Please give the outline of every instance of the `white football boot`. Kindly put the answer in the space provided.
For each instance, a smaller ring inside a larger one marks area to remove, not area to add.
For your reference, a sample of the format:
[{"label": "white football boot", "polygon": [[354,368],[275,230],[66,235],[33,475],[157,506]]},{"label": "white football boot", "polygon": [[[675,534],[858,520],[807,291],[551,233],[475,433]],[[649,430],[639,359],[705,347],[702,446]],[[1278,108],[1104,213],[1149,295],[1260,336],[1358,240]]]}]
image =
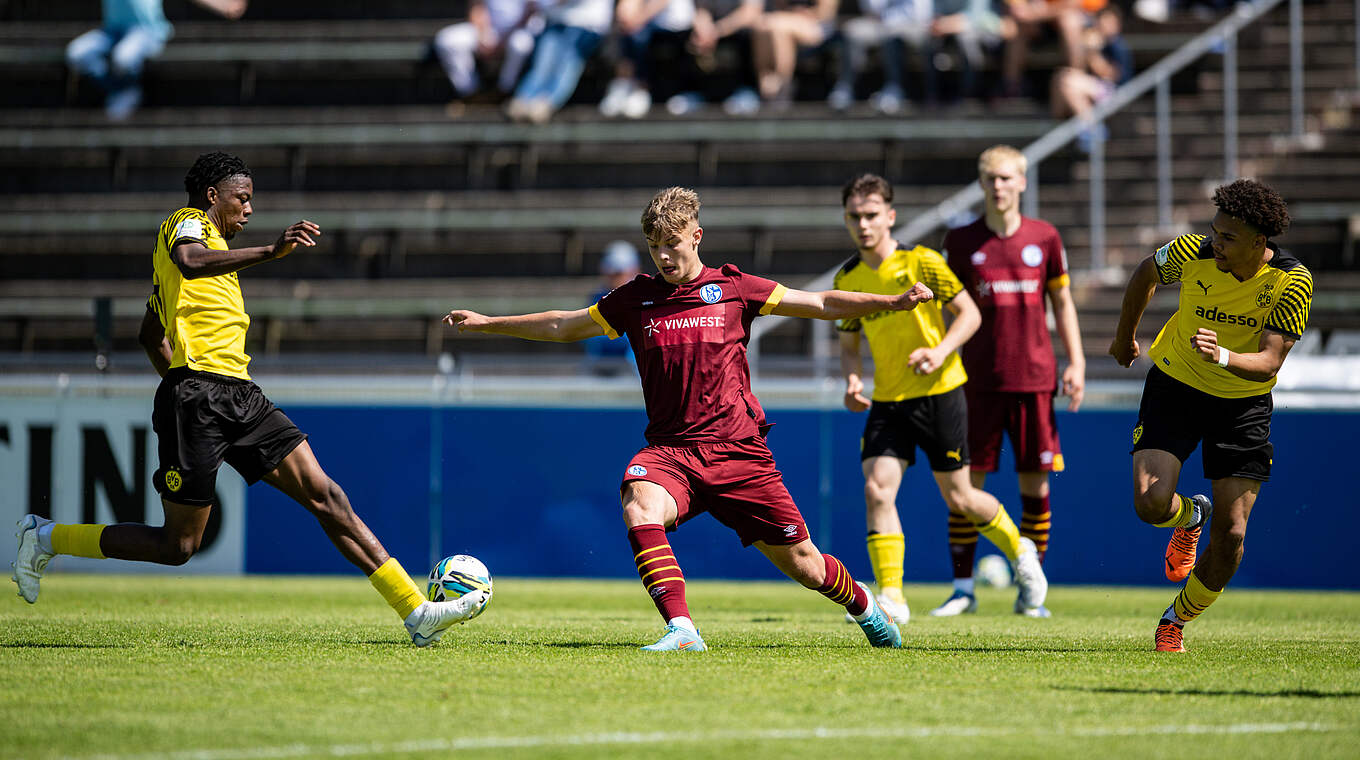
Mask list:
[{"label": "white football boot", "polygon": [[1040,562],[1036,546],[1031,538],[1022,537],[1019,542],[1019,552],[1014,564],[1014,572],[1019,591],[1018,606],[1023,608],[1022,614],[1033,617],[1042,617],[1037,611],[1043,608],[1048,588],[1048,584]]},{"label": "white football boot", "polygon": [[18,593],[30,604],[36,603],[40,589],[40,580],[49,562],[54,554],[43,550],[40,545],[39,532],[43,527],[51,525],[54,521],[28,513],[17,522],[18,549],[16,559],[11,565],[14,569],[12,580],[18,585]]},{"label": "white football boot", "polygon": [[469,593],[457,599],[439,602],[425,601],[405,619],[404,625],[416,647],[425,647],[438,641],[450,626],[466,622],[478,613],[487,600],[486,592],[478,590]]}]

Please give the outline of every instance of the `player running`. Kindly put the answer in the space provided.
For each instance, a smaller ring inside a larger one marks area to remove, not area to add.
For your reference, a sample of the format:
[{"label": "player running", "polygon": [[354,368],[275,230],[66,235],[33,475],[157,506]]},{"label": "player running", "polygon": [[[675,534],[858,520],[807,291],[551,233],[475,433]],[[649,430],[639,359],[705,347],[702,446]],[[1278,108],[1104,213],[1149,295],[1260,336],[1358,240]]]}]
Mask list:
[{"label": "player running", "polygon": [[[1140,520],[1174,530],[1164,557],[1166,577],[1186,584],[1162,615],[1155,633],[1155,651],[1183,652],[1183,626],[1198,616],[1219,597],[1241,562],[1247,523],[1262,483],[1269,479],[1274,449],[1269,439],[1273,403],[1271,390],[1286,356],[1305,329],[1312,298],[1312,276],[1298,259],[1269,240],[1286,231],[1291,221],[1284,200],[1260,181],[1242,179],[1215,189],[1212,237],[1183,234],[1143,261],[1133,273],[1124,295],[1119,323],[1109,353],[1126,368],[1141,354],[1135,331],[1157,285],[1181,283],[1178,309],[1165,324],[1148,352],[1154,364],[1148,373],[1133,437],[1134,506]],[[1183,461],[1202,443],[1203,475],[1212,482],[1212,501],[1203,495],[1188,497],[1175,492]],[[1201,530],[1208,523],[1211,543],[1196,563],[1196,552]]]},{"label": "player running", "polygon": [[343,490],[323,472],[304,435],[250,380],[244,346],[249,322],[236,273],[252,265],[285,257],[299,247],[313,247],[320,227],[304,219],[290,226],[273,245],[231,250],[226,243],[245,228],[253,211],[253,181],[244,161],[219,151],[199,156],[184,179],[189,202],[162,223],[153,254],[153,289],[138,337],[162,380],[155,395],[152,422],[157,435],[160,465],[153,478],[166,515],[163,527],[140,524],[60,524],[29,513],[18,522],[18,553],[12,578],[26,602],[36,603],[42,574],[56,554],[182,565],[199,549],[214,499],[216,472],[225,460],[251,484],[263,479],[309,510],[344,557],[361,569],[402,620],[414,644],[422,647],[438,641],[448,627],[471,618],[485,600],[481,590],[448,602],[428,602],[417,585],[354,512]]},{"label": "player running", "polygon": [[736,532],[744,547],[754,544],[782,573],[844,607],[875,647],[901,647],[900,629],[863,584],[857,583],[839,560],[817,549],[764,440],[770,426],[751,388],[746,349],[753,319],[766,314],[825,319],[848,319],[885,311],[910,310],[933,296],[919,281],[902,293],[887,295],[836,291],[810,292],[789,289],[773,281],[743,273],[736,266],[706,267],[700,260],[699,198],[693,190],[673,186],[656,194],[642,215],[642,231],[658,274],[640,275],[584,309],[495,317],[453,309],[443,321],[464,330],[559,342],[626,335],[635,351],[649,423],[644,434],[648,442],[625,467],[621,487],[623,515],[639,576],[666,624],[664,635],[646,651],[702,651],[707,648],[689,614],[683,574],[665,534],[705,511]]}]

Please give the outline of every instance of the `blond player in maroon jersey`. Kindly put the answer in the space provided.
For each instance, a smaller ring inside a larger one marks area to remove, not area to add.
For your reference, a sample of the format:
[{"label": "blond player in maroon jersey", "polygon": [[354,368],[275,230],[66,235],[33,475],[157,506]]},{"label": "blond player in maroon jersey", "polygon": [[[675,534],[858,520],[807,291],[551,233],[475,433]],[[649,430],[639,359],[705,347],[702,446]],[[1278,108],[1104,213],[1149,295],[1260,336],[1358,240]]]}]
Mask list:
[{"label": "blond player in maroon jersey", "polygon": [[465,310],[451,310],[444,322],[463,330],[558,342],[627,335],[635,351],[649,423],[645,433],[647,443],[625,467],[621,485],[623,517],[641,581],[667,625],[660,640],[642,648],[649,651],[704,651],[706,646],[689,614],[683,573],[665,534],[706,511],[735,532],[744,546],[755,545],[782,573],[842,606],[854,618],[874,647],[901,647],[899,627],[836,557],[822,553],[813,543],[803,519],[786,488],[764,439],[770,426],[751,388],[746,348],[754,318],[768,314],[834,320],[893,310],[909,310],[933,297],[928,287],[918,282],[901,294],[889,295],[837,291],[805,292],[741,272],[736,266],[707,267],[700,260],[699,198],[692,190],[674,187],[658,192],[642,215],[642,231],[658,274],[640,275],[584,309],[492,317]]},{"label": "blond player in maroon jersey", "polygon": [[[1045,221],[1021,216],[1020,198],[1026,187],[1027,159],[1015,148],[999,144],[981,153],[978,163],[980,181],[985,197],[985,215],[972,224],[948,231],[943,246],[949,264],[979,307],[983,321],[977,333],[962,347],[961,354],[969,380],[964,387],[968,402],[971,475],[975,487],[982,488],[988,474],[998,469],[1003,436],[1008,436],[1014,451],[1022,509],[1021,534],[1035,543],[1042,561],[1048,547],[1051,523],[1049,473],[1064,470],[1054,407],[1054,396],[1059,391],[1068,397],[1067,411],[1076,412],[1084,396],[1085,361],[1062,241],[1056,229]],[[972,574],[978,531],[963,515],[950,514],[949,534],[955,593],[931,614],[941,616],[976,611]],[[1049,303],[1069,362],[1060,377],[1046,319]],[[1048,618],[1047,607],[1027,608],[1017,597],[1015,613]]]}]

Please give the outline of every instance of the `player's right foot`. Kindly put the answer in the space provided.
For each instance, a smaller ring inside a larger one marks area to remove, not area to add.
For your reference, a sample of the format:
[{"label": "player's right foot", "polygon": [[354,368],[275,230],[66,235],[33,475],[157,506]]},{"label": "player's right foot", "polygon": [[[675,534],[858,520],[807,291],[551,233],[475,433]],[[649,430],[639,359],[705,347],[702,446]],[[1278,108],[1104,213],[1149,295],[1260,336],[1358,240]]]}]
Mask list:
[{"label": "player's right foot", "polygon": [[10,564],[14,569],[12,580],[18,585],[18,593],[30,604],[36,603],[40,589],[40,580],[50,560],[54,555],[40,550],[38,534],[39,530],[54,521],[28,513],[17,522],[18,549],[16,559]]},{"label": "player's right foot", "polygon": [[1174,528],[1165,553],[1165,574],[1168,580],[1178,582],[1185,580],[1195,565],[1198,541],[1202,528],[1208,521],[1212,513],[1212,503],[1208,497],[1202,494],[1196,494],[1192,498],[1196,518],[1189,526]]},{"label": "player's right foot", "polygon": [[416,647],[425,647],[440,640],[445,631],[453,625],[463,623],[475,616],[480,610],[485,602],[486,592],[477,589],[457,599],[439,602],[425,601],[405,619],[404,625]]},{"label": "player's right foot", "polygon": [[893,619],[878,603],[874,596],[865,584],[856,582],[868,596],[870,607],[868,614],[863,620],[856,621],[863,631],[872,646],[879,648],[900,648],[902,641],[901,633],[897,623]]},{"label": "player's right foot", "polygon": [[641,651],[660,652],[675,651],[698,652],[706,651],[706,645],[698,633],[677,625],[667,624],[664,634],[656,643],[641,647]]},{"label": "player's right foot", "polygon": [[1023,614],[1029,615],[1030,611],[1042,608],[1047,595],[1048,584],[1040,562],[1036,546],[1031,538],[1023,537],[1019,540],[1019,552],[1014,564],[1016,582],[1019,588],[1019,602],[1024,608]]},{"label": "player's right foot", "polygon": [[1162,652],[1185,652],[1183,641],[1183,626],[1175,623],[1169,619],[1164,618],[1159,621],[1155,634],[1155,651]]},{"label": "player's right foot", "polygon": [[976,613],[978,605],[975,595],[955,590],[951,596],[942,604],[930,612],[930,616],[943,617],[956,616],[967,613]]}]

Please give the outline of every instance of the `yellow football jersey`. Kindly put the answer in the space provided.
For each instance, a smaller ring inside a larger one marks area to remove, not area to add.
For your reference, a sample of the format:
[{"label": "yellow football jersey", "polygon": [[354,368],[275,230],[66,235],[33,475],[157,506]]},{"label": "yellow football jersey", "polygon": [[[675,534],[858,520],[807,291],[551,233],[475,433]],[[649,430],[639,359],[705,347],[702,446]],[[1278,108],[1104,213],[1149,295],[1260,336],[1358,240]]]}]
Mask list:
[{"label": "yellow football jersey", "polygon": [[1220,271],[1213,260],[1212,243],[1204,234],[1179,236],[1156,252],[1154,261],[1162,284],[1181,282],[1178,309],[1161,330],[1148,353],[1159,368],[1172,377],[1209,394],[1225,398],[1240,398],[1265,394],[1274,386],[1276,380],[1254,381],[1243,379],[1203,357],[1189,342],[1201,327],[1216,331],[1219,345],[1237,354],[1258,352],[1261,331],[1267,329],[1297,339],[1303,334],[1311,305],[1312,275],[1294,256],[1272,244],[1268,244],[1274,255],[1251,279],[1239,282],[1232,273]]},{"label": "yellow football jersey", "polygon": [[170,256],[171,250],[181,241],[196,241],[213,250],[228,250],[225,240],[204,212],[194,208],[183,208],[171,214],[161,226],[153,254],[153,292],[148,303],[158,316],[173,349],[171,368],[183,367],[249,380],[247,369],[249,357],[245,352],[245,339],[250,320],[246,313],[236,273],[186,280]]},{"label": "yellow football jersey", "polygon": [[839,321],[836,326],[842,331],[862,331],[869,343],[875,364],[873,400],[888,402],[944,393],[966,383],[967,376],[957,352],[951,352],[940,369],[926,375],[917,375],[908,363],[908,357],[915,348],[938,346],[946,331],[942,310],[964,287],[937,251],[919,245],[909,250],[898,249],[873,270],[858,255],[848,260],[834,277],[834,288],[842,290],[893,295],[904,293],[918,280],[934,292],[935,299],[908,311],[882,311],[859,318]]}]

